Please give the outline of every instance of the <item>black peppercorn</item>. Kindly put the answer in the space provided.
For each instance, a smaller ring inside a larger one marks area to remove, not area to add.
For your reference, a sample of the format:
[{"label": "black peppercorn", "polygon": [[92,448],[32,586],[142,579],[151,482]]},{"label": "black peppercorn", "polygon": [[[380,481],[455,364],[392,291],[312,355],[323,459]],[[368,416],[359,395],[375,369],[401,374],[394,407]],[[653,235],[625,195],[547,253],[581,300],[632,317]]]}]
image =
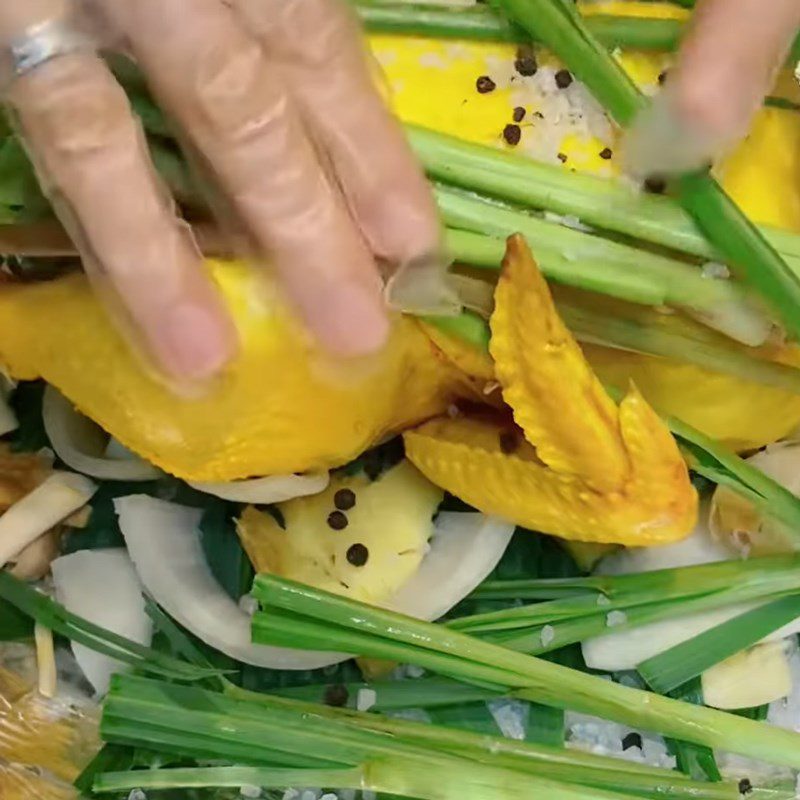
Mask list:
[{"label": "black peppercorn", "polygon": [[515,147],[521,141],[521,128],[516,124],[507,124],[503,131],[503,137],[506,143]]},{"label": "black peppercorn", "polygon": [[524,118],[526,112],[524,107],[520,106],[514,108],[512,116],[513,121],[517,123],[521,122]]},{"label": "black peppercorn", "polygon": [[658,176],[650,176],[645,180],[643,185],[646,192],[654,194],[663,194],[666,189],[666,181],[662,178]]},{"label": "black peppercorn", "polygon": [[341,684],[333,684],[326,687],[323,698],[323,701],[326,705],[336,707],[344,707],[347,703],[349,699],[349,693],[347,687]]},{"label": "black peppercorn", "polygon": [[562,69],[555,73],[555,83],[559,89],[566,89],[573,83],[573,75],[566,69]]},{"label": "black peppercorn", "polygon": [[743,795],[749,794],[753,791],[753,787],[751,782],[748,778],[744,778],[740,780],[738,785],[739,793]]},{"label": "black peppercorn", "polygon": [[336,508],[341,511],[347,511],[353,508],[356,503],[356,494],[350,489],[339,489],[334,495],[334,504]]},{"label": "black peppercorn", "polygon": [[607,147],[600,151],[599,156],[602,159],[606,160],[610,160],[613,154],[610,148]]},{"label": "black peppercorn", "polygon": [[622,746],[623,750],[627,750],[636,747],[641,749],[643,744],[641,735],[635,732],[631,732],[624,737],[622,741]]},{"label": "black peppercorn", "polygon": [[345,529],[348,525],[348,517],[341,511],[336,510],[330,513],[327,518],[327,525],[334,530],[339,531]]},{"label": "black peppercorn", "polygon": [[355,543],[348,548],[346,555],[347,560],[352,566],[361,567],[367,563],[369,556],[369,552],[367,547],[360,543]]},{"label": "black peppercorn", "polygon": [[484,94],[492,92],[496,88],[496,84],[489,76],[483,75],[476,80],[476,88],[479,93]]},{"label": "black peppercorn", "polygon": [[557,157],[562,163],[566,163],[568,159],[567,155],[561,152],[557,153]]},{"label": "black peppercorn", "polygon": [[533,50],[529,47],[520,47],[517,51],[516,58],[514,64],[516,71],[521,75],[527,77],[535,75],[538,70],[538,65]]}]

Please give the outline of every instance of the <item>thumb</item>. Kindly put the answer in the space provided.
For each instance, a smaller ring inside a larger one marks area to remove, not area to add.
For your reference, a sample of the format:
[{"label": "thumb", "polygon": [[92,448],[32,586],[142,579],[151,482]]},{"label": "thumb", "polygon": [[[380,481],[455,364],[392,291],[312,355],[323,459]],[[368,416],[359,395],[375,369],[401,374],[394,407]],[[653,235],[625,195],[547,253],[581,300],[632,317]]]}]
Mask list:
[{"label": "thumb", "polygon": [[634,125],[628,142],[627,157],[631,171],[640,174],[680,172],[699,167],[712,160],[746,134],[752,117],[769,91],[777,71],[783,63],[800,26],[800,0],[701,0],[697,6],[664,91]]}]

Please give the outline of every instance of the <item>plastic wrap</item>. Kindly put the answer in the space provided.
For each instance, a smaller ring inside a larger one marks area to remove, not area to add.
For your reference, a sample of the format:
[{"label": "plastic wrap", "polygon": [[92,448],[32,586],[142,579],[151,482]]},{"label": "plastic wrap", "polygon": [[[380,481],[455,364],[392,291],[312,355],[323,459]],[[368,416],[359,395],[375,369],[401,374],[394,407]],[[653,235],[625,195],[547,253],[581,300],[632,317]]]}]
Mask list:
[{"label": "plastic wrap", "polygon": [[62,672],[58,693],[50,700],[38,694],[36,658],[34,649],[26,644],[4,643],[0,645],[0,799],[5,800],[68,800],[79,796],[71,784],[99,749],[97,707]]}]

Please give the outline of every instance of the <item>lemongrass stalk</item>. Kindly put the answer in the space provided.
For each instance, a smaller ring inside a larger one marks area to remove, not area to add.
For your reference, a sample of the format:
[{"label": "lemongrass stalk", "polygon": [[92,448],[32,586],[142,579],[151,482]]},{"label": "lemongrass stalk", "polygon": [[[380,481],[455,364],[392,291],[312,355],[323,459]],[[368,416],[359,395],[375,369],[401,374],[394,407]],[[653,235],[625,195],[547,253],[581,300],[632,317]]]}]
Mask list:
[{"label": "lemongrass stalk", "polygon": [[[214,746],[217,756],[255,765],[267,763],[304,767],[309,760],[325,760],[333,768],[377,760],[394,763],[425,761],[428,770],[443,775],[472,762],[460,758],[461,753],[436,751],[396,736],[388,737],[358,725],[342,725],[329,717],[317,716],[317,709],[313,706],[299,713],[286,705],[280,706],[253,698],[245,701],[192,689],[178,688],[137,681],[138,692],[120,692],[113,686],[104,707],[101,729],[106,739],[139,740],[202,758]],[[564,797],[587,797],[589,789],[574,781],[556,782],[532,770],[510,770],[492,763],[475,763],[476,768],[489,780],[496,780],[503,773],[511,773],[518,780],[526,780],[546,790],[566,793]],[[446,797],[455,797],[461,785],[452,783]],[[622,771],[618,779],[641,783]],[[394,790],[397,794],[418,796],[419,787],[413,792]],[[618,795],[600,791],[601,796],[612,798]],[[582,769],[573,765],[573,776]],[[606,773],[610,781],[615,773]]]},{"label": "lemongrass stalk", "polygon": [[232,788],[255,787],[259,789],[276,789],[300,786],[322,786],[340,789],[373,789],[365,784],[365,771],[361,768],[306,769],[300,768],[268,768],[237,766],[186,768],[167,768],[101,773],[95,777],[93,788],[94,793],[127,792],[137,789],[144,791],[161,791],[171,789]]},{"label": "lemongrass stalk", "polygon": [[580,342],[605,346],[648,355],[664,357],[696,365],[712,371],[800,395],[800,369],[765,359],[749,353],[729,340],[720,337],[715,341],[704,341],[691,331],[673,330],[622,316],[613,316],[597,311],[586,305],[579,306],[563,300],[557,302],[559,315]]},{"label": "lemongrass stalk", "polygon": [[595,575],[573,578],[553,578],[485,581],[469,596],[478,599],[502,600],[506,599],[553,600],[593,593],[594,598],[602,595],[610,599],[627,597],[647,593],[654,596],[664,594],[672,598],[689,596],[703,592],[703,587],[709,592],[724,588],[743,579],[756,581],[767,580],[779,570],[791,573],[800,569],[800,556],[788,555],[758,557],[746,560],[733,560],[656,570],[645,573],[635,573],[615,575]]},{"label": "lemongrass stalk", "polygon": [[650,658],[638,665],[637,670],[651,688],[660,693],[670,692],[702,674],[705,670],[744,650],[800,617],[800,597],[796,594],[775,601],[747,612]]},{"label": "lemongrass stalk", "polygon": [[[530,43],[530,35],[513,25],[489,7],[481,6],[459,8],[444,6],[358,1],[353,6],[369,33],[432,37],[439,39],[452,39],[497,42]],[[608,48],[620,47],[669,52],[676,49],[684,24],[678,20],[637,18],[608,15],[592,15],[586,22],[594,34]]]},{"label": "lemongrass stalk", "polygon": [[772,556],[744,561],[725,561],[712,564],[666,569],[641,574],[575,579],[574,584],[583,583],[587,586],[603,586],[605,590],[589,591],[583,595],[457,618],[447,623],[450,628],[469,632],[503,630],[596,615],[603,616],[610,611],[697,597],[709,598],[718,592],[726,592],[730,603],[783,593],[800,585],[800,556]]},{"label": "lemongrass stalk", "polygon": [[[470,142],[417,125],[405,124],[406,135],[413,149],[431,178],[524,205],[578,218],[586,224],[656,244],[704,259],[718,260],[724,257],[702,234],[693,220],[672,197],[643,192],[620,180],[571,171],[498,149]],[[800,235],[762,224],[759,230],[796,271],[800,273]]]},{"label": "lemongrass stalk", "polygon": [[[659,357],[669,358],[733,377],[795,394],[800,394],[800,372],[798,368],[765,359],[722,336],[715,336],[699,326],[673,329],[653,322],[642,321],[632,316],[626,317],[594,310],[587,304],[578,305],[556,296],[556,304],[559,314],[579,342]],[[482,316],[471,311],[466,311],[459,316],[425,317],[426,321],[482,350],[488,350],[490,338],[489,328]]]},{"label": "lemongrass stalk", "polygon": [[[308,766],[310,753],[329,762],[330,768],[372,760],[411,761],[425,759],[429,771],[468,759],[487,777],[495,770],[512,771],[538,783],[542,781],[573,784],[619,792],[650,793],[667,797],[703,797],[706,787],[670,771],[645,765],[625,763],[603,756],[471,733],[466,731],[288,700],[231,687],[230,696],[162,684],[154,681],[120,676],[113,684],[104,707],[102,726],[105,737],[171,747],[200,758],[214,746],[218,756],[251,764]],[[709,796],[721,799],[735,797],[735,786],[728,784],[715,787]]]},{"label": "lemongrass stalk", "polygon": [[[681,176],[676,183],[681,204],[692,216],[700,229],[752,289],[759,294],[793,337],[800,338],[800,280],[718,184],[706,171]],[[623,128],[629,126],[646,104],[646,100],[617,61],[606,52],[589,31],[574,4],[553,0],[498,0],[498,5],[531,34],[537,34],[566,64]]]},{"label": "lemongrass stalk", "polygon": [[412,619],[268,575],[256,576],[253,592],[269,611],[256,614],[253,619],[254,641],[272,640],[284,646],[306,647],[337,640],[346,651],[379,657],[398,658],[470,682],[518,689],[521,697],[560,708],[568,708],[693,742],[800,768],[800,735],[725,714],[615,684],[559,665],[516,653],[439,626]]},{"label": "lemongrass stalk", "polygon": [[726,608],[730,618],[756,610],[757,603],[776,600],[795,593],[795,587],[772,591],[756,587],[750,587],[746,590],[738,591],[733,586],[727,590],[688,598],[626,608],[614,619],[612,628],[607,615],[595,615],[572,618],[547,624],[538,624],[527,629],[512,629],[487,633],[466,631],[507,648],[533,655],[539,655],[559,649],[565,646],[603,635],[633,629],[661,621],[698,615]]},{"label": "lemongrass stalk", "polygon": [[[370,689],[376,693],[375,702],[369,710],[373,712],[382,712],[412,707],[417,708],[430,709],[495,699],[500,695],[496,692],[471,686],[451,680],[435,677],[426,677],[410,680],[384,680],[341,684],[349,699],[345,707],[355,708],[359,690]],[[312,702],[322,702],[330,684],[312,684],[272,690],[275,696],[297,701]]]},{"label": "lemongrass stalk", "polygon": [[94,650],[149,673],[179,680],[201,680],[220,675],[220,670],[192,665],[129,640],[68,612],[64,607],[36,589],[6,572],[0,571],[0,599],[11,604],[40,625],[50,629],[54,632]]},{"label": "lemongrass stalk", "polygon": [[624,244],[552,223],[528,214],[488,202],[475,196],[437,185],[435,192],[440,211],[447,225],[497,237],[506,237],[516,233],[525,235],[545,276],[558,282],[625,300],[652,305],[671,305],[679,307],[732,337],[746,344],[761,344],[770,331],[770,323],[746,298],[734,282],[708,280],[695,268],[677,260],[639,250]]}]

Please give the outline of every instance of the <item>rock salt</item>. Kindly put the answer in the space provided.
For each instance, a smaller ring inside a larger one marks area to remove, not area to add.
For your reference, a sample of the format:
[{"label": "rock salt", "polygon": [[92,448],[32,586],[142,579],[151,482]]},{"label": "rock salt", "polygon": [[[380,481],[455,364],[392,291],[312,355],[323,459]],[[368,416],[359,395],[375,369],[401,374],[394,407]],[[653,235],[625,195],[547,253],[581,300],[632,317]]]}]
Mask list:
[{"label": "rock salt", "polygon": [[544,625],[540,633],[540,639],[542,647],[548,647],[553,641],[555,637],[555,628],[551,625]]},{"label": "rock salt", "polygon": [[358,711],[367,711],[374,706],[377,700],[377,695],[374,689],[362,688],[358,690],[356,702],[356,707]]}]

